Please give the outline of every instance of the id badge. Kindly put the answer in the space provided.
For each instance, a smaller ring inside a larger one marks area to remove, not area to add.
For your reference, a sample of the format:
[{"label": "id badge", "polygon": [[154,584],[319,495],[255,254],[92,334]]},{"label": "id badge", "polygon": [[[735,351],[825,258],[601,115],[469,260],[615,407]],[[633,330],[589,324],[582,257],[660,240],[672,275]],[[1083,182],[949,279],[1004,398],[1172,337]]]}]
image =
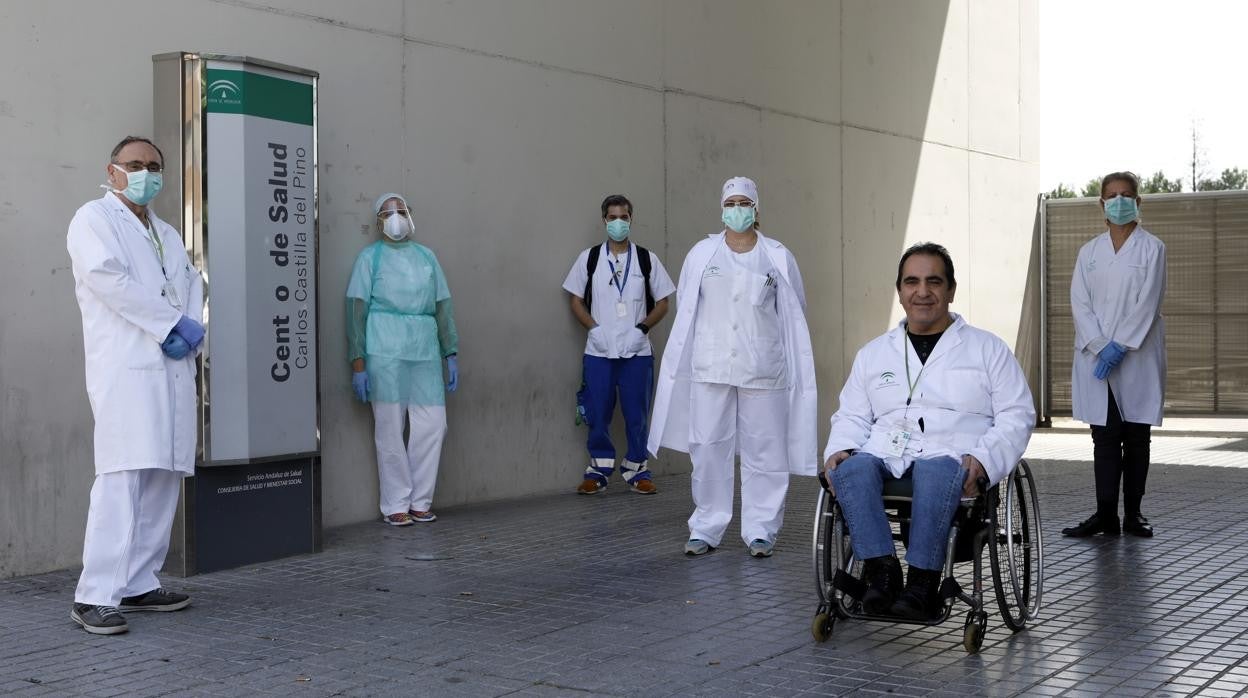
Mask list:
[{"label": "id badge", "polygon": [[917,429],[917,425],[909,420],[905,420],[898,423],[888,434],[887,455],[893,457],[901,457],[903,454],[913,433]]},{"label": "id badge", "polygon": [[162,294],[171,305],[175,308],[180,309],[183,307],[181,298],[172,282],[167,280],[162,288]]},{"label": "id badge", "polygon": [[625,302],[621,300],[622,301],[617,301],[616,308],[616,316],[619,318],[625,318],[627,315],[627,306]]}]

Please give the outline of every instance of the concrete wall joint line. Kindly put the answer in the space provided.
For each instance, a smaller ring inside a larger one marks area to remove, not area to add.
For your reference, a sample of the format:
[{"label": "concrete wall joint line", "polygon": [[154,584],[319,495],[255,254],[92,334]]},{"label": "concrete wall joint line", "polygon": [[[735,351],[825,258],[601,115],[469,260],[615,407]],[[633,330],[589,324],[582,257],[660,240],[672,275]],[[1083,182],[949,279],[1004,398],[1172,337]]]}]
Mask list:
[{"label": "concrete wall joint line", "polygon": [[1005,161],[1022,163],[1029,162],[1019,157],[1013,157],[975,148],[966,147],[937,140],[916,137],[908,134],[849,122],[843,122],[838,124],[829,124],[876,134],[889,136],[920,143],[934,145]]},{"label": "concrete wall joint line", "polygon": [[1016,44],[1019,48],[1016,66],[1016,102],[1018,109],[1016,125],[1017,137],[1017,151],[1020,161],[1023,156],[1024,119],[1023,112],[1023,62],[1024,58],[1022,49],[1023,45],[1023,0],[1019,0],[1016,4],[1016,15],[1018,19],[1016,23],[1017,35]]},{"label": "concrete wall joint line", "polygon": [[[838,205],[839,213],[839,256],[841,267],[838,282],[840,286],[840,318],[847,318],[847,301],[845,275],[847,271],[845,267],[846,247],[845,237],[846,221],[845,191],[846,173],[844,112],[845,90],[844,86],[845,44],[845,9],[843,1],[838,8],[838,87],[839,93],[837,101],[838,107],[842,112],[838,115],[841,125],[838,130],[840,161],[840,175],[839,179],[840,193]],[[838,334],[841,348],[841,364],[839,368],[843,375],[849,376],[849,369],[846,359],[855,348],[847,347],[847,333],[843,331]],[[839,410],[839,393],[836,404]]]},{"label": "concrete wall joint line", "polygon": [[[967,30],[966,37],[967,44],[965,74],[967,78],[966,83],[966,100],[968,115],[966,122],[966,142],[968,152],[972,149],[974,145],[972,123],[975,118],[973,108],[972,71],[975,31],[974,23],[970,15],[972,11],[968,3],[966,23]],[[972,194],[973,185],[970,164],[968,160],[966,175],[966,186],[965,190],[966,208],[968,215],[968,258],[966,269],[974,270],[973,252],[975,247],[974,234],[974,227],[971,223],[970,218],[975,210]],[[967,304],[971,317],[974,317],[976,306],[974,293]],[[968,278],[973,275],[967,274]]]},{"label": "concrete wall joint line", "polygon": [[653,85],[581,70],[438,41],[410,36],[402,32],[393,32],[358,25],[309,13],[277,8],[244,0],[210,0],[216,3],[325,24],[384,37],[395,38],[411,43],[505,61],[531,67],[600,80],[622,86],[653,92],[677,94],[694,97],[710,101],[756,109],[775,115],[783,116],[836,127],[839,122],[765,106],[742,100],[736,100],[666,85]]},{"label": "concrete wall joint line", "polygon": [[[671,248],[671,202],[669,184],[669,161],[668,120],[668,106],[667,93],[660,95],[661,111],[661,138],[663,197],[664,201],[663,212],[663,254],[662,259],[666,259],[671,264],[670,254]],[[660,69],[659,78],[662,83],[666,85],[667,75],[667,24],[660,16],[659,20],[660,46]]]},{"label": "concrete wall joint line", "polygon": [[354,24],[341,20],[326,17],[311,13],[274,7],[260,3],[243,0],[209,0],[213,2],[219,4],[257,11],[334,26],[398,39],[402,34]]},{"label": "concrete wall joint line", "polygon": [[[408,126],[407,121],[408,106],[407,101],[407,75],[406,42],[400,42],[400,99],[401,111],[400,118],[401,122],[400,143],[401,148],[400,179],[403,187],[400,191],[406,196],[408,191],[408,169],[405,164],[408,158],[407,143]],[[406,11],[407,3],[403,2],[401,9],[401,20],[402,26],[406,26]]]},{"label": "concrete wall joint line", "polygon": [[666,94],[674,94],[691,97],[724,104],[754,109],[768,114],[787,117],[827,126],[840,126],[842,122],[829,120],[765,106],[742,100],[737,100],[720,97],[676,87],[664,86],[661,90]]},{"label": "concrete wall joint line", "polygon": [[244,0],[210,0],[213,2],[277,15],[286,17],[330,25],[383,37],[400,39],[406,42],[437,48],[445,49],[482,57],[497,59],[538,68],[598,79],[625,86],[654,91],[659,91],[660,87],[599,74],[506,55],[444,42],[410,36],[401,31],[396,32],[358,25],[343,21],[300,11],[277,8]]}]

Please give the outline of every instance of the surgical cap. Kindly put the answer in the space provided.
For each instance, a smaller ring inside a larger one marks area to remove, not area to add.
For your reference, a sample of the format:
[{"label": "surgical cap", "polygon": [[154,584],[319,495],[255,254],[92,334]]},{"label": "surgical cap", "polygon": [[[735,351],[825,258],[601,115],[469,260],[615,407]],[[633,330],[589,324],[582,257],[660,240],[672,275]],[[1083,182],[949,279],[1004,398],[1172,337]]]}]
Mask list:
[{"label": "surgical cap", "polygon": [[401,201],[405,209],[410,209],[404,197],[395,193],[385,193],[376,200],[374,207],[375,215],[379,215],[385,202],[391,199],[397,198]]},{"label": "surgical cap", "polygon": [[755,208],[759,209],[759,203],[757,187],[756,183],[751,179],[744,177],[734,177],[727,180],[723,186],[721,200],[721,206],[730,196],[740,195],[746,197],[755,204]]}]

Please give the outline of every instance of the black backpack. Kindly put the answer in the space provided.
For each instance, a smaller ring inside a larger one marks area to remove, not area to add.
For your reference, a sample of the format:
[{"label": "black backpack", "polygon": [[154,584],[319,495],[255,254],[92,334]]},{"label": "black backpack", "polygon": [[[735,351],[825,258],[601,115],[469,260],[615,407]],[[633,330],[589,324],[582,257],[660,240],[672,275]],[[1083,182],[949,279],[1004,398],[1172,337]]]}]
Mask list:
[{"label": "black backpack", "polygon": [[[651,264],[650,252],[640,245],[636,245],[637,259],[645,284],[646,316],[653,310],[655,303],[650,284]],[[587,266],[588,277],[583,297],[587,312],[592,310],[592,281],[601,253],[602,245],[596,245],[588,249]]]}]

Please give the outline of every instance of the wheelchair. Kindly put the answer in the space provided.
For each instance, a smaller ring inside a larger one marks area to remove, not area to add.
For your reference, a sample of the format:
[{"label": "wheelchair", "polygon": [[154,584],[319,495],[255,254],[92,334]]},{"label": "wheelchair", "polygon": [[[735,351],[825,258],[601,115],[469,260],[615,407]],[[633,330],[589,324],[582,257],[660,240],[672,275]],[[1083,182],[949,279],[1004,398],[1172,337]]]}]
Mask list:
[{"label": "wheelchair", "polygon": [[[1010,630],[1017,633],[1038,619],[1043,591],[1043,550],[1038,495],[1030,466],[1022,459],[1007,478],[973,498],[964,498],[957,510],[948,537],[940,594],[944,604],[940,615],[929,620],[911,620],[889,615],[866,614],[859,599],[865,586],[861,583],[862,562],[853,557],[848,528],[834,495],[821,488],[813,528],[812,553],[819,604],[810,629],[815,640],[822,643],[831,636],[836,620],[853,619],[936,626],[948,620],[958,600],[970,606],[964,622],[963,645],[968,654],[978,653],[983,643],[987,627],[982,558],[984,546],[988,547],[992,581],[1001,618]],[[885,481],[883,495],[886,513],[893,528],[893,539],[904,546],[908,533],[912,483],[909,478]],[[958,581],[955,572],[965,573],[968,563],[971,570],[969,594]]]}]

